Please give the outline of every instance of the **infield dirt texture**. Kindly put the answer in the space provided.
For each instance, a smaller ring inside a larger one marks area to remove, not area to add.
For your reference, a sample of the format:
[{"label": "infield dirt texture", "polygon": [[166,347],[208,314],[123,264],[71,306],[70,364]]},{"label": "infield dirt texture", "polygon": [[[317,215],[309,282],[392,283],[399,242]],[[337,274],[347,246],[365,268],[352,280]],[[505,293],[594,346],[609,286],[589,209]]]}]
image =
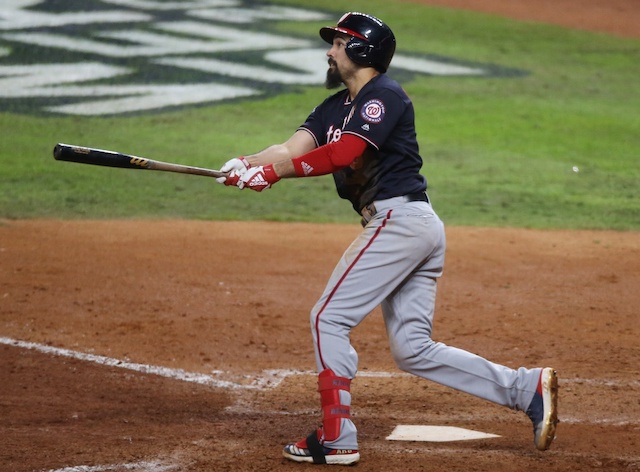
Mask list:
[{"label": "infield dirt texture", "polygon": [[[359,230],[358,226],[239,222],[165,221],[5,221],[0,223],[0,471],[284,471],[317,470],[311,466],[289,463],[280,456],[283,444],[306,435],[320,421],[308,313],[340,255]],[[551,365],[560,376],[560,421],[557,442],[544,454],[533,447],[531,425],[525,416],[399,372],[391,360],[381,315],[376,311],[354,331],[352,341],[360,356],[360,374],[352,385],[354,417],[360,431],[362,458],[357,471],[631,471],[640,469],[640,361],[638,318],[640,303],[640,241],[637,232],[569,231],[449,227],[446,271],[439,288],[434,338],[513,367]],[[623,36],[640,35],[640,9],[636,0],[595,0],[481,1],[433,0],[425,3],[473,8],[535,21],[564,22],[570,27],[592,29]],[[397,424],[458,426],[500,435],[488,440],[444,443],[391,442],[385,439]]]}]

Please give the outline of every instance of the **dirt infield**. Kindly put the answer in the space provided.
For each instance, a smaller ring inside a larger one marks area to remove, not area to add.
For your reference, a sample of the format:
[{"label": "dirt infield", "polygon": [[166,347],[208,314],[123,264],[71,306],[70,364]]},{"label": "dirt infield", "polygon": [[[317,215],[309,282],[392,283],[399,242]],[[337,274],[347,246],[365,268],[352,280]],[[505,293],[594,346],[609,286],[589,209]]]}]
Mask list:
[{"label": "dirt infield", "polygon": [[[136,464],[134,470],[295,470],[280,457],[280,445],[307,433],[319,419],[313,367],[308,312],[344,247],[358,231],[358,227],[185,221],[151,222],[119,221],[102,222],[8,221],[0,227],[2,283],[2,424],[1,470],[23,471],[59,469],[82,465],[109,465]],[[550,364],[561,374],[561,421],[558,440],[550,451],[541,454],[533,449],[530,423],[526,417],[421,380],[399,374],[391,361],[380,313],[375,312],[353,332],[353,343],[359,352],[361,374],[354,383],[355,418],[361,430],[362,470],[512,470],[515,462],[520,470],[635,470],[640,464],[637,308],[640,304],[640,239],[633,233],[449,228],[448,268],[440,286],[435,338],[511,366]],[[384,440],[398,423],[459,426],[500,435],[497,439],[459,443],[398,443]],[[140,365],[166,367],[165,377],[140,371]],[[210,382],[188,382],[187,373],[204,374]],[[220,256],[233,247],[234,263]]]},{"label": "dirt infield", "polygon": [[[280,456],[283,444],[306,435],[320,420],[308,313],[343,250],[360,229],[355,225],[330,225],[173,221],[0,221],[0,471],[219,471],[310,470],[313,466],[289,463]],[[525,416],[401,373],[392,365],[381,315],[376,311],[354,331],[352,340],[360,356],[360,373],[353,385],[354,417],[360,431],[362,458],[356,469],[368,471],[564,471],[587,470],[628,471],[640,469],[640,399],[638,329],[640,294],[640,239],[637,233],[545,231],[448,227],[447,265],[439,289],[434,338],[513,367],[552,365],[560,374],[560,423],[557,442],[544,454],[533,449],[531,425]],[[500,435],[493,439],[439,443],[398,442],[385,440],[397,424],[458,426]],[[593,1],[540,1],[536,14],[552,6],[600,12],[619,12],[622,26],[638,9],[627,11],[635,1]],[[525,1],[431,1],[427,3],[471,6],[524,5]],[[612,15],[605,20],[604,32],[615,22]]]}]

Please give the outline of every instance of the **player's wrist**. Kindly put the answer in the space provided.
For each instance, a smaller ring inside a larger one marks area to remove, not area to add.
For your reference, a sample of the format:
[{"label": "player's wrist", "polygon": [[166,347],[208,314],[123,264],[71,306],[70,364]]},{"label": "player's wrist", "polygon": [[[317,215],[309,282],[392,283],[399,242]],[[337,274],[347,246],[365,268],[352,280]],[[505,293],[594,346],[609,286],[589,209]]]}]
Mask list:
[{"label": "player's wrist", "polygon": [[269,164],[264,166],[263,167],[263,172],[265,180],[271,184],[274,184],[280,180],[281,180],[281,177],[276,172],[274,164]]},{"label": "player's wrist", "polygon": [[242,156],[239,156],[237,159],[244,165],[246,169],[248,169],[252,167],[251,164],[246,157]]}]

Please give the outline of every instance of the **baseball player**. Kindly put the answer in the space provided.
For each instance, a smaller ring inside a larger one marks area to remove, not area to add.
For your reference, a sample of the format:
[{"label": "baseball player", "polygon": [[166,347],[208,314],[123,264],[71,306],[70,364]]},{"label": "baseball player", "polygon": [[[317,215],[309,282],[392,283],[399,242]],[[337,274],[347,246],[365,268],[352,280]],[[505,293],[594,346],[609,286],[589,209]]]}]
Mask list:
[{"label": "baseball player", "polygon": [[356,427],[351,418],[351,382],[357,374],[358,357],[349,340],[350,333],[376,306],[381,305],[393,357],[399,369],[527,414],[533,423],[535,447],[546,451],[555,437],[557,418],[557,375],[552,368],[513,369],[493,363],[480,356],[431,340],[437,281],[442,274],[445,254],[445,236],[443,224],[433,209],[426,192],[427,181],[420,173],[422,162],[417,143],[412,102],[399,84],[386,75],[396,47],[395,35],[385,23],[367,14],[351,12],[341,17],[336,26],[320,28],[320,37],[332,46],[328,51],[327,89],[344,87],[315,108],[305,121],[287,141],[251,155],[231,159],[222,168],[230,176],[217,179],[220,183],[260,192],[287,178],[300,178],[332,174],[339,196],[349,201],[362,218],[363,230],[344,253],[334,270],[321,297],[311,311],[310,321],[315,351],[322,416],[321,426],[304,439],[284,447],[283,455],[292,461],[322,464],[353,464],[360,459]]}]

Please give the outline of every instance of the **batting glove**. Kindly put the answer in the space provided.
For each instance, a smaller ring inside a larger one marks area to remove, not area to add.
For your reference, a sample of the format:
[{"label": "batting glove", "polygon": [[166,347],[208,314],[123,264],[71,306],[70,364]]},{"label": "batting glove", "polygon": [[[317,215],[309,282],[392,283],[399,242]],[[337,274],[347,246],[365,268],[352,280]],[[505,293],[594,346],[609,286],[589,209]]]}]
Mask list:
[{"label": "batting glove", "polygon": [[226,177],[221,177],[215,178],[217,182],[228,186],[237,185],[238,179],[241,175],[245,173],[251,166],[248,160],[245,157],[241,156],[240,157],[232,159],[228,161],[224,164],[220,170],[225,173],[229,173],[230,175]]},{"label": "batting glove", "polygon": [[240,176],[236,185],[241,189],[248,188],[260,192],[263,190],[267,189],[280,180],[273,168],[273,163],[265,166],[253,167],[249,169]]}]

